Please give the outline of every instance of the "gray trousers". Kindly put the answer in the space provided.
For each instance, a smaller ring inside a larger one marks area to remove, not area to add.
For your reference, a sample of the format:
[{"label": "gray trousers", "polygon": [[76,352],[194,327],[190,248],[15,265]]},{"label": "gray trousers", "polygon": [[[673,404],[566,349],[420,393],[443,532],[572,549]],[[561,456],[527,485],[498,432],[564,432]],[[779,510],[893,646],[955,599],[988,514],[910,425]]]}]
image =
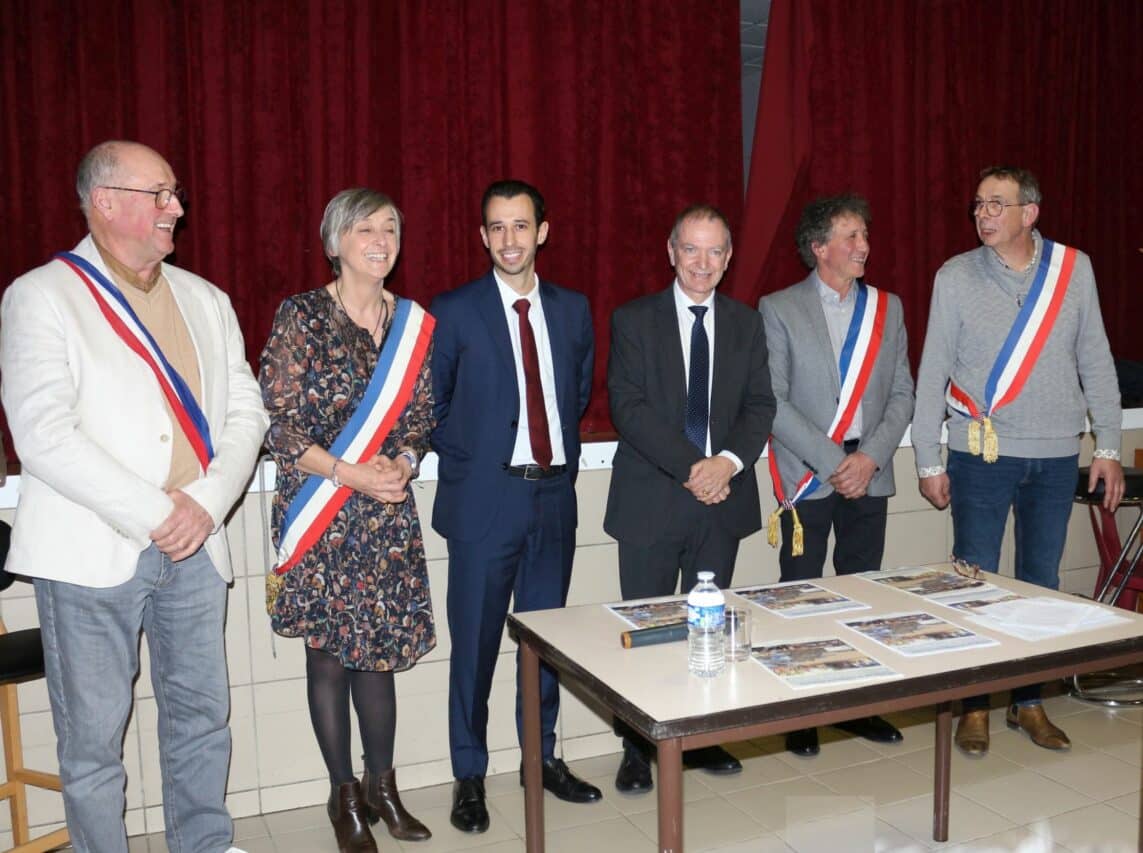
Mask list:
[{"label": "gray trousers", "polygon": [[36,579],[35,592],[45,651],[45,668],[55,730],[66,817],[74,849],[80,853],[127,853],[124,822],[126,773],[122,761],[125,730],[133,705],[133,683],[139,669],[139,632],[147,636],[156,702],[166,839],[170,853],[223,853],[231,844],[233,825],[224,803],[230,753],[229,694],[223,635],[227,589],[204,549],[176,564],[152,546],[140,555],[135,577],[119,586],[101,589]]}]

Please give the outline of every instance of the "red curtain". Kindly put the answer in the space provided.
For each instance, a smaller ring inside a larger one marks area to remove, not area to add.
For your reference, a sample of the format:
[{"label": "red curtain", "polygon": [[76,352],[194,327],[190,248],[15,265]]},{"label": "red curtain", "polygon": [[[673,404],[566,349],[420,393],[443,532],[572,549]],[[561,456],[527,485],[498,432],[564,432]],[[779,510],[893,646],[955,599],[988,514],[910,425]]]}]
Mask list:
[{"label": "red curtain", "polygon": [[734,0],[626,0],[327,2],[196,0],[6,0],[0,4],[0,158],[0,284],[45,261],[52,253],[72,246],[85,231],[73,188],[77,161],[96,141],[120,137],[139,139],[163,153],[191,194],[174,261],[214,281],[231,294],[255,363],[280,299],[329,280],[317,230],[324,204],[339,189],[363,184],[390,193],[407,216],[402,256],[390,286],[427,306],[434,295],[481,274],[489,265],[479,238],[479,196],[490,181],[511,175],[535,183],[547,197],[551,233],[538,265],[541,275],[589,295],[597,332],[596,386],[584,431],[610,430],[604,384],[610,312],[619,304],[670,282],[665,243],[676,212],[694,200],[717,204],[735,221],[742,210],[738,6]]},{"label": "red curtain", "polygon": [[856,5],[823,0],[773,0],[743,226],[735,260],[735,291],[748,300],[799,281],[807,273],[794,248],[794,230],[803,205],[813,197],[852,189],[868,197],[873,212],[869,281],[897,292],[903,300],[914,366],[920,358],[934,273],[945,259],[979,244],[967,209],[983,167],[996,164],[1019,164],[1038,174],[1044,195],[1039,226],[1044,234],[1091,254],[1109,336],[1115,356],[1143,360],[1143,252],[1140,201],[1143,196],[1143,49],[1143,4],[1135,0],[1011,0],[986,5],[975,0],[868,0]]}]

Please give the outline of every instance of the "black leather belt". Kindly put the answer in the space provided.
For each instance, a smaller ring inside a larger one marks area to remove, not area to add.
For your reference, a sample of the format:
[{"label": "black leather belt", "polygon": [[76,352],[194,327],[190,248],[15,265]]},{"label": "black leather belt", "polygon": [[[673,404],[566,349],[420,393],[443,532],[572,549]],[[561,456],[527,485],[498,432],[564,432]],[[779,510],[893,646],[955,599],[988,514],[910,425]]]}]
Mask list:
[{"label": "black leather belt", "polygon": [[565,473],[567,469],[567,464],[556,465],[552,465],[545,469],[535,464],[528,464],[521,466],[507,466],[506,470],[509,475],[527,480],[539,480],[546,479],[561,475]]}]

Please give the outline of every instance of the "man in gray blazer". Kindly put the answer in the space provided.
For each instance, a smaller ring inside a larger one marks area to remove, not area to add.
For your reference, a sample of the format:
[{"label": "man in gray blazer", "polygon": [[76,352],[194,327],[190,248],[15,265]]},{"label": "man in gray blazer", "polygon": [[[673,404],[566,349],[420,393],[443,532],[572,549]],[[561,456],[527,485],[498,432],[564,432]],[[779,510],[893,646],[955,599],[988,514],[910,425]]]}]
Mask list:
[{"label": "man in gray blazer", "polygon": [[[856,195],[818,198],[804,209],[796,235],[800,255],[812,272],[802,282],[762,298],[759,307],[764,319],[772,383],[778,406],[771,443],[771,473],[777,467],[775,490],[785,507],[780,516],[783,540],[779,558],[782,582],[821,577],[831,528],[835,537],[833,561],[837,575],[880,569],[883,556],[888,496],[895,492],[891,459],[911,418],[914,398],[901,305],[898,297],[862,283],[869,254],[867,201]],[[900,741],[900,732],[878,716],[838,725],[842,729],[878,742]],[[796,754],[808,756],[818,753],[816,729],[788,734],[787,747]],[[793,547],[796,516],[805,544],[800,554]]]}]

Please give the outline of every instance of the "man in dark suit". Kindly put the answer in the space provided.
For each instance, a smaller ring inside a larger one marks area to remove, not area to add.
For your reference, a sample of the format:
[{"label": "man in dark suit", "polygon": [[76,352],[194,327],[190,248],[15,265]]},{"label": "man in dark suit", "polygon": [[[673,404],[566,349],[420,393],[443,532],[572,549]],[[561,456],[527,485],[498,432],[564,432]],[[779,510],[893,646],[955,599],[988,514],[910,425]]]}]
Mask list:
[{"label": "man in dark suit", "polygon": [[[830,530],[835,535],[833,562],[837,575],[881,569],[885,538],[888,496],[895,493],[892,459],[913,412],[913,384],[907,357],[907,343],[900,298],[862,282],[870,250],[868,228],[870,217],[867,201],[856,194],[817,198],[804,208],[796,236],[800,256],[812,272],[801,282],[763,298],[758,306],[764,318],[773,386],[779,405],[773,428],[771,470],[778,469],[781,495],[794,503],[804,535],[804,554],[792,553],[793,513],[784,510],[780,518],[784,537],[779,556],[781,582],[822,577]],[[839,723],[838,728],[876,742],[900,742],[901,734],[891,723],[877,716]],[[803,758],[818,754],[819,748],[816,728],[788,733],[787,749]],[[802,499],[794,499],[808,471],[817,476],[806,482]]]},{"label": "man in dark suit", "polygon": [[[604,527],[618,542],[621,593],[624,599],[668,595],[694,587],[698,570],[711,570],[720,589],[730,584],[740,539],[760,529],[761,513],[754,467],[769,435],[776,406],[771,390],[763,325],[756,311],[715,292],[732,254],[730,228],[722,214],[710,206],[692,206],[680,213],[668,242],[668,257],[677,274],[674,283],[664,291],[641,297],[617,309],[612,318],[608,382],[612,421],[621,438],[614,459]],[[624,754],[615,785],[623,793],[651,790],[650,745],[617,725],[624,738]],[[741,763],[719,746],[685,753],[684,762],[717,773],[740,773]]]},{"label": "man in dark suit", "polygon": [[[535,188],[518,180],[493,183],[483,195],[481,236],[494,266],[485,276],[434,299],[431,310],[437,321],[431,367],[437,424],[430,441],[439,458],[439,476],[432,525],[447,540],[449,563],[447,614],[451,637],[449,709],[450,753],[455,780],[451,823],[461,831],[484,832],[490,825],[483,782],[488,763],[487,739],[488,699],[511,596],[517,612],[558,607],[565,605],[574,555],[577,517],[574,483],[579,464],[579,421],[587,405],[593,374],[594,336],[587,300],[583,295],[538,279],[534,257],[549,233],[542,196]],[[543,786],[561,799],[581,803],[599,800],[602,792],[575,776],[553,752],[560,691],[555,672],[546,667],[541,670]],[[519,688],[516,706],[517,728],[522,740]]]}]

